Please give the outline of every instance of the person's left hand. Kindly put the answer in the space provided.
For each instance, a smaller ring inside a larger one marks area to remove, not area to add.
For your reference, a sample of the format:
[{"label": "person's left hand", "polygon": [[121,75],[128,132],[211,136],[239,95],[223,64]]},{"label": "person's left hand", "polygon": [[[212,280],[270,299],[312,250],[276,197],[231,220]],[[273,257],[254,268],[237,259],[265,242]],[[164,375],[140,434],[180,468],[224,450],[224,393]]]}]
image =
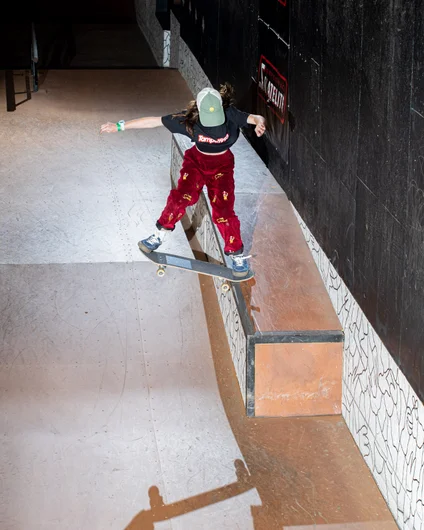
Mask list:
[{"label": "person's left hand", "polygon": [[265,133],[266,129],[266,122],[264,118],[262,117],[260,117],[257,124],[256,123],[255,132],[258,137],[260,137]]},{"label": "person's left hand", "polygon": [[100,133],[114,133],[118,132],[118,128],[116,123],[108,122],[104,124],[103,124],[100,129]]}]

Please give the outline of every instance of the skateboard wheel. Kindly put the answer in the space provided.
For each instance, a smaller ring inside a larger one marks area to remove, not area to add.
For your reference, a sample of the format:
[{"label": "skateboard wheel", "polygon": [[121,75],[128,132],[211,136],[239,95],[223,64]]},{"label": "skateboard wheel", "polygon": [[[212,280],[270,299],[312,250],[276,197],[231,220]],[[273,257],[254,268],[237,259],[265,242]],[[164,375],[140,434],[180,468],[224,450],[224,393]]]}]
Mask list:
[{"label": "skateboard wheel", "polygon": [[165,274],[165,268],[163,267],[159,267],[157,271],[157,276],[159,277],[163,277]]},{"label": "skateboard wheel", "polygon": [[221,289],[223,293],[227,293],[230,289],[230,285],[226,282],[222,284]]}]

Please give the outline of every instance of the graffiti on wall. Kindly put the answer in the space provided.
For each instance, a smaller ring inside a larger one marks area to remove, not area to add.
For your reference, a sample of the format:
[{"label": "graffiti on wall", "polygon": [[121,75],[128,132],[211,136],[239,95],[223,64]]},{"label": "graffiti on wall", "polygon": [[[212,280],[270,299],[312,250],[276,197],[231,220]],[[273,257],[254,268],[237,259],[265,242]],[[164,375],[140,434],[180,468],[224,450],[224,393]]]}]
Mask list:
[{"label": "graffiti on wall", "polygon": [[264,101],[274,115],[284,124],[286,113],[286,108],[288,85],[287,80],[269,60],[262,54],[258,69],[258,97]]}]

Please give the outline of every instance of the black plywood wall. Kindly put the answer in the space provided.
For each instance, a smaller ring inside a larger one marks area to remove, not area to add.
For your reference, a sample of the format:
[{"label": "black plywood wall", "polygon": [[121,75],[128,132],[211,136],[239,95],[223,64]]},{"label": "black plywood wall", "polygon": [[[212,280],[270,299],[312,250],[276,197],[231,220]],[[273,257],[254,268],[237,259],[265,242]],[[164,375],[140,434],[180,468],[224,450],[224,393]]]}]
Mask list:
[{"label": "black plywood wall", "polygon": [[233,0],[229,1],[219,0],[182,0],[174,12],[181,25],[181,36],[188,45],[212,83],[216,86],[225,81],[231,82],[236,88],[240,99],[246,99],[257,70],[258,33],[257,29],[259,0]]},{"label": "black plywood wall", "polygon": [[269,122],[266,138],[258,140],[250,132],[249,139],[287,193],[409,381],[422,400],[424,393],[424,0],[204,0],[182,0],[180,19],[183,37],[215,86],[227,80],[236,85],[241,109],[264,114]]},{"label": "black plywood wall", "polygon": [[280,174],[280,180],[308,225],[334,264],[382,340],[420,397],[424,397],[424,302],[424,53],[424,0],[373,0],[366,2],[347,0],[292,0],[291,10],[292,16],[290,66],[290,109],[297,125],[290,136],[290,172]]}]

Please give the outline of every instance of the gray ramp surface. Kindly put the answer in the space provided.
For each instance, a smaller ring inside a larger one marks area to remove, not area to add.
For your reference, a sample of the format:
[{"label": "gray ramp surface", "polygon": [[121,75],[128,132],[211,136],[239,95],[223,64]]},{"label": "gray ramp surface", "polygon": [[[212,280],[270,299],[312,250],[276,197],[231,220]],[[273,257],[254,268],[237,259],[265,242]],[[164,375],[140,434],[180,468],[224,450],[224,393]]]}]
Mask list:
[{"label": "gray ramp surface", "polygon": [[[150,510],[154,487],[167,505],[237,482],[234,462],[242,457],[229,425],[218,392],[198,277],[175,270],[161,280],[138,249],[137,241],[151,232],[170,189],[170,134],[165,130],[129,131],[121,135],[99,136],[98,129],[103,122],[172,112],[190,98],[187,87],[176,72],[49,71],[38,93],[11,115],[1,109],[0,226],[0,390],[1,414],[0,470],[1,478],[0,526],[6,530],[89,529],[124,529],[143,510]],[[253,528],[249,507],[260,502],[256,491],[252,490],[217,501],[169,521],[155,522],[154,529],[220,528]],[[182,228],[177,229],[166,250],[193,256]]]}]

